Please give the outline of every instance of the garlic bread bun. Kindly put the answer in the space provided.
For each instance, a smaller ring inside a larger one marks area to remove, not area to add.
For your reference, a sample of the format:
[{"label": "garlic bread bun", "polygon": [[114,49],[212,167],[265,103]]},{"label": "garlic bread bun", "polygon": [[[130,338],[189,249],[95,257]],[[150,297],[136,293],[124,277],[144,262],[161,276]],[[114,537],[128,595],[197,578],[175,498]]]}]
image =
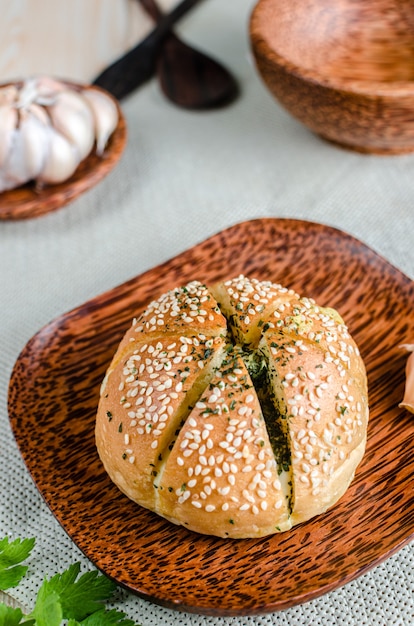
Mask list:
[{"label": "garlic bread bun", "polygon": [[135,319],[121,342],[103,380],[96,420],[96,444],[101,460],[112,481],[131,499],[174,523],[199,533],[237,539],[264,536],[287,530],[329,509],[345,493],[364,454],[368,421],[368,394],[365,368],[358,349],[340,315],[335,310],[318,306],[314,301],[280,285],[242,276],[210,286],[195,281],[164,294]]}]

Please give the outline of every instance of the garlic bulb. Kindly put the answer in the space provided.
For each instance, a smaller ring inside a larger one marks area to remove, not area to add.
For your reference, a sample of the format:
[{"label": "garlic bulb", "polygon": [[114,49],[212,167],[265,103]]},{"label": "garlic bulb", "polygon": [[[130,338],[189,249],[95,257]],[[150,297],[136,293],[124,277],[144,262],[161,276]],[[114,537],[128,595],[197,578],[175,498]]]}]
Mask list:
[{"label": "garlic bulb", "polygon": [[95,144],[97,155],[102,156],[108,141],[118,124],[118,109],[112,98],[96,88],[78,88],[49,77],[28,78],[21,84],[15,84],[0,88],[0,192],[17,187],[33,180],[40,184],[55,184],[67,180],[76,170],[81,161],[91,153]]},{"label": "garlic bulb", "polygon": [[413,413],[414,413],[414,344],[403,344],[400,348],[405,348],[410,354],[407,361],[406,368],[406,379],[404,395],[402,402],[399,405],[399,407],[404,408]]},{"label": "garlic bulb", "polygon": [[62,91],[57,93],[55,101],[48,109],[53,128],[62,135],[77,148],[79,156],[81,160],[87,156],[91,151],[95,140],[94,127],[94,119],[92,111],[87,101],[82,95],[72,91]]},{"label": "garlic bulb", "polygon": [[50,184],[56,184],[67,180],[75,171],[79,163],[79,154],[69,140],[62,135],[50,126],[48,129],[48,149],[45,161],[44,166],[37,176],[37,180]]},{"label": "garlic bulb", "polygon": [[0,168],[1,168],[11,147],[12,143],[13,130],[14,130],[17,124],[17,110],[9,106],[4,104],[0,106],[0,121],[1,119],[0,128]]},{"label": "garlic bulb", "polygon": [[105,96],[105,94],[95,89],[88,89],[83,92],[83,96],[87,99],[93,112],[95,129],[96,143],[96,151],[98,155],[102,155],[109,138],[115,129],[117,124],[118,116],[115,103],[110,99]]},{"label": "garlic bulb", "polygon": [[22,109],[19,113],[19,127],[15,129],[13,134],[12,145],[5,160],[5,168],[9,177],[15,180],[20,184],[35,177],[42,167],[45,157],[44,141],[47,126],[29,109]]}]

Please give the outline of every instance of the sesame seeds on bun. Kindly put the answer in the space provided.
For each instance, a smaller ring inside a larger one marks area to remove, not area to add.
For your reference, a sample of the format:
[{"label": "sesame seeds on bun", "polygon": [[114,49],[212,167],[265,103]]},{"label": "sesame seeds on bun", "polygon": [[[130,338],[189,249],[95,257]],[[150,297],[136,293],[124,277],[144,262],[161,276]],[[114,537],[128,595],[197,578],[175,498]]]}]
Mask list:
[{"label": "sesame seeds on bun", "polygon": [[209,287],[196,281],[162,295],[135,319],[122,340],[103,381],[96,421],[96,442],[99,455],[110,478],[130,499],[168,519],[196,532],[230,538],[259,537],[286,530],[327,510],[344,494],[365,451],[368,416],[367,379],[360,353],[339,313],[279,285],[242,276]]}]

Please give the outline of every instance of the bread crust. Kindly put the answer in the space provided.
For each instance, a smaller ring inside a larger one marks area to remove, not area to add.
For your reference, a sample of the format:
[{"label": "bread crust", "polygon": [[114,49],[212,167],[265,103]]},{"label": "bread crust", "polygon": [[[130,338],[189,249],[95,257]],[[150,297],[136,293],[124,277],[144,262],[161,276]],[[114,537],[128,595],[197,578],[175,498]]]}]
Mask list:
[{"label": "bread crust", "polygon": [[345,493],[364,454],[368,421],[368,394],[365,367],[357,347],[339,313],[279,285],[242,276],[208,287],[196,281],[171,291],[150,304],[126,332],[109,367],[102,386],[96,421],[96,446],[109,477],[130,499],[166,518],[196,532],[230,538],[259,537],[286,530],[328,510]]},{"label": "bread crust", "polygon": [[236,349],[227,353],[206,390],[191,412],[167,461],[157,485],[158,502],[157,507],[159,513],[172,521],[202,533],[208,528],[210,534],[226,537],[240,538],[258,536],[275,532],[277,526],[280,531],[290,528],[288,496],[274,456],[261,410],[251,379],[241,356]]}]

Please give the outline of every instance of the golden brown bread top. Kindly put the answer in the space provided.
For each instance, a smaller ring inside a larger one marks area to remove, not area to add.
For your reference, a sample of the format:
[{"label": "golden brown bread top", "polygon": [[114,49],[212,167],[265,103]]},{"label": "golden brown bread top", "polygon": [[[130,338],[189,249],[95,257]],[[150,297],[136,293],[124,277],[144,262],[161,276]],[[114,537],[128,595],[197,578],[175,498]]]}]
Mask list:
[{"label": "golden brown bread top", "polygon": [[277,309],[283,310],[283,307],[299,300],[299,295],[292,290],[270,282],[247,278],[243,275],[233,279],[213,285],[211,289],[227,319],[235,341],[242,345],[252,346],[257,344],[264,330],[268,329],[268,318]]},{"label": "golden brown bread top", "polygon": [[225,341],[220,337],[205,339],[197,337],[182,337],[174,342],[169,337],[162,340],[158,337],[149,341],[131,344],[134,350],[122,360],[118,360],[103,386],[100,405],[102,437],[101,441],[107,457],[111,459],[112,470],[119,478],[125,470],[126,464],[141,467],[140,478],[131,482],[124,490],[130,491],[143,506],[153,508],[155,503],[154,478],[165,453],[189,408],[197,399],[207,383],[209,370],[220,360]]},{"label": "golden brown bread top", "polygon": [[109,476],[128,497],[172,521],[196,531],[226,537],[262,536],[286,529],[326,510],[344,493],[364,452],[368,417],[367,385],[364,365],[356,345],[338,313],[281,286],[241,276],[209,288],[195,281],[161,296],[136,319],[121,342],[103,384],[96,424],[96,445]]},{"label": "golden brown bread top", "polygon": [[197,281],[193,281],[187,285],[170,291],[150,303],[146,309],[138,318],[134,324],[134,332],[149,334],[167,333],[172,334],[177,333],[194,335],[199,332],[210,336],[220,334],[226,327],[226,321],[220,310],[216,301],[206,286]]},{"label": "golden brown bread top", "polygon": [[208,523],[212,534],[229,535],[234,531],[241,537],[274,532],[276,513],[279,529],[284,530],[290,527],[288,507],[289,503],[269,439],[259,402],[245,364],[237,350],[228,350],[215,374],[183,426],[173,449],[160,476],[156,479],[159,513],[179,523],[183,520],[193,530],[204,532]]}]

